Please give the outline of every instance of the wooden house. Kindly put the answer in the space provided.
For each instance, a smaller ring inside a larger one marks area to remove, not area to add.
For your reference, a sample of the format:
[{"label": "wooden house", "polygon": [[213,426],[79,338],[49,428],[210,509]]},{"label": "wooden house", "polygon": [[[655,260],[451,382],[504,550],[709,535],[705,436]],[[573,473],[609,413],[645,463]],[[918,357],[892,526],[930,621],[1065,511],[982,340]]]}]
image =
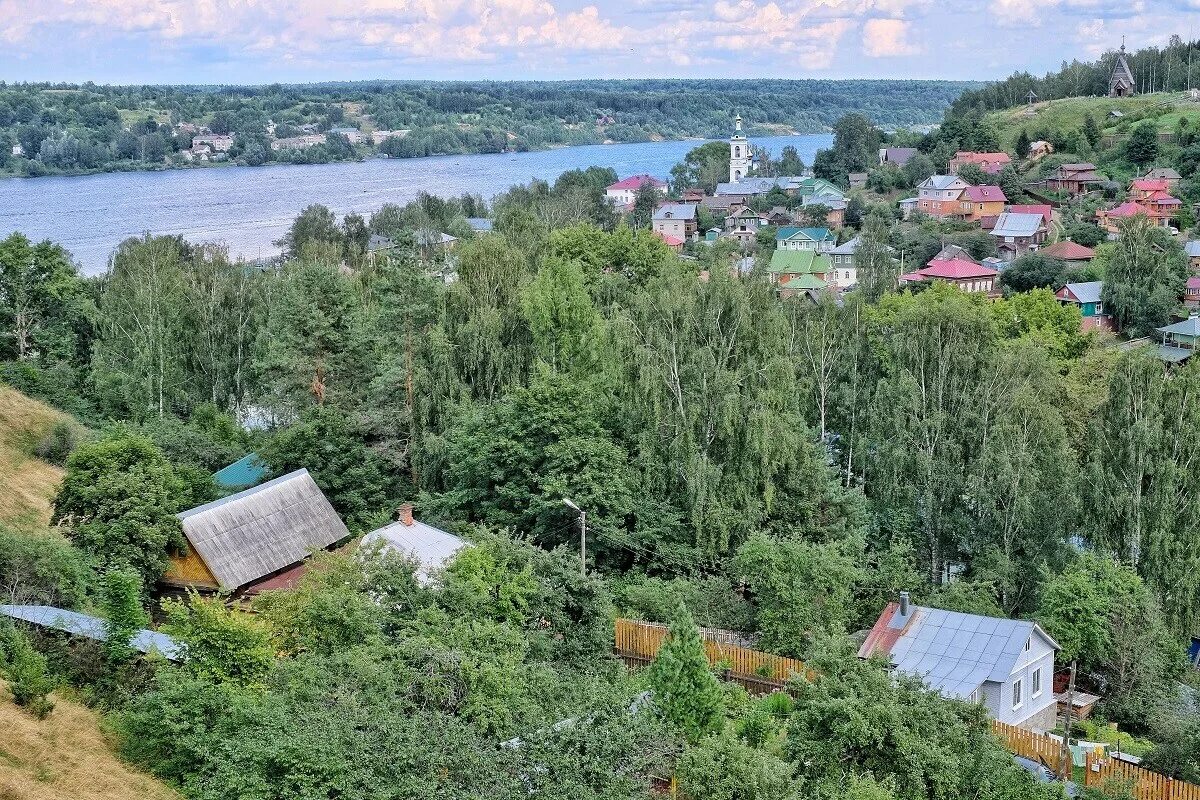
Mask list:
[{"label": "wooden house", "polygon": [[1050,189],[1064,192],[1072,196],[1087,192],[1104,181],[1104,178],[1097,173],[1095,165],[1090,163],[1062,164],[1047,180],[1047,185]]},{"label": "wooden house", "polygon": [[1004,211],[1007,199],[1001,188],[997,186],[969,186],[963,190],[960,199],[961,216],[970,221],[979,221],[988,217],[999,217]]},{"label": "wooden house", "polygon": [[1068,240],[1063,240],[1041,248],[1039,252],[1044,255],[1055,258],[1064,262],[1069,266],[1083,265],[1090,262],[1094,258],[1095,250]]},{"label": "wooden house", "polygon": [[1068,283],[1056,292],[1056,296],[1062,305],[1076,305],[1081,311],[1081,327],[1083,331],[1095,330],[1114,331],[1113,317],[1105,312],[1102,300],[1103,281],[1092,281],[1090,282]]},{"label": "wooden house", "polygon": [[188,545],[187,553],[173,556],[169,567],[161,582],[164,586],[243,595],[293,585],[303,573],[305,561],[312,552],[328,548],[348,536],[348,530],[306,469],[300,469],[252,488],[206,504],[177,515]]}]

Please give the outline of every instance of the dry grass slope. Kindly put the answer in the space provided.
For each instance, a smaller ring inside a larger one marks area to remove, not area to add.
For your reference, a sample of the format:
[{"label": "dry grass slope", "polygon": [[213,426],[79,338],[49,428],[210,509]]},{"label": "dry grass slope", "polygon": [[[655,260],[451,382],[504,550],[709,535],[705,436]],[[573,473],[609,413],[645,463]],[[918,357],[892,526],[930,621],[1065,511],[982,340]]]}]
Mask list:
[{"label": "dry grass slope", "polygon": [[98,713],[76,703],[55,698],[56,708],[46,720],[38,721],[13,704],[6,685],[0,682],[0,800],[176,800],[180,796],[163,784],[121,763],[101,729]]},{"label": "dry grass slope", "polygon": [[63,475],[62,470],[30,455],[32,448],[56,421],[68,419],[66,415],[24,395],[8,386],[0,385],[0,488],[0,521],[27,526],[45,526],[49,521],[51,513],[50,501]]}]

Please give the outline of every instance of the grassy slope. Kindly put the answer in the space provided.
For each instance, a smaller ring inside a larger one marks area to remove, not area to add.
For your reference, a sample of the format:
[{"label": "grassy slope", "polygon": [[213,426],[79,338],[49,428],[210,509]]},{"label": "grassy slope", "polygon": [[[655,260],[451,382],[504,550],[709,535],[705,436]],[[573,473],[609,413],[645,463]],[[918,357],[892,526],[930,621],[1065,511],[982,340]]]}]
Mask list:
[{"label": "grassy slope", "polygon": [[33,447],[56,421],[70,419],[65,415],[4,385],[0,385],[0,485],[5,488],[0,494],[0,521],[26,526],[45,526],[49,522],[51,511],[50,500],[63,475],[62,470],[29,455]]},{"label": "grassy slope", "polygon": [[55,698],[56,707],[46,720],[38,721],[12,703],[6,685],[0,682],[0,800],[168,800],[178,798],[177,794],[164,785],[120,762],[101,728],[99,714],[77,703]]},{"label": "grassy slope", "polygon": [[[1185,93],[1158,93],[1151,95],[1136,95],[1130,98],[1076,97],[1034,104],[1035,114],[1028,117],[1026,106],[990,113],[987,118],[996,126],[1003,148],[1011,150],[1021,129],[1025,129],[1032,135],[1035,129],[1045,127],[1067,131],[1081,129],[1088,114],[1093,116],[1105,134],[1125,134],[1142,119],[1153,119],[1161,132],[1173,131],[1179,117],[1186,117],[1193,126],[1200,121],[1200,102],[1191,100]],[[1118,121],[1108,115],[1113,109],[1121,112],[1126,116]]]}]

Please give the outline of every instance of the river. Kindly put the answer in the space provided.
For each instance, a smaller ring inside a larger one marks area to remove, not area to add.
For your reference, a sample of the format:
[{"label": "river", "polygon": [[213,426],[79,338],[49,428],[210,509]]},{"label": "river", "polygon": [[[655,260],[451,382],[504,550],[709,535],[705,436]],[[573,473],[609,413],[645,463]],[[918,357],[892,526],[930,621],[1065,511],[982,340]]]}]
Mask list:
[{"label": "river", "polygon": [[[527,153],[445,156],[414,159],[379,159],[334,164],[204,168],[149,172],[124,172],[86,176],[0,179],[0,239],[17,230],[34,240],[49,239],[65,245],[88,275],[104,271],[108,257],[120,241],[147,231],[156,234],[180,234],[192,242],[223,241],[235,257],[255,258],[279,252],[274,245],[303,207],[317,202],[340,214],[373,212],[386,203],[407,203],[421,191],[448,197],[470,192],[488,199],[511,186],[535,178],[552,180],[564,171],[595,165],[613,168],[621,177],[644,173],[667,178],[670,168],[700,141],[581,146]],[[794,145],[806,164],[811,164],[817,150],[832,144],[828,134],[753,139],[777,157],[784,145]]]}]

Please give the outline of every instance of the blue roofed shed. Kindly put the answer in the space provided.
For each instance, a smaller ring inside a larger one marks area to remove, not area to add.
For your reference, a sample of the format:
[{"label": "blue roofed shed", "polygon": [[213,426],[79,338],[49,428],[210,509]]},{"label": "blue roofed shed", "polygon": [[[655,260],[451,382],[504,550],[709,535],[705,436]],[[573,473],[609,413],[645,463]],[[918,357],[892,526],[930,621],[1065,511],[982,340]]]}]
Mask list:
[{"label": "blue roofed shed", "polygon": [[[77,612],[44,605],[0,605],[0,614],[41,627],[51,628],[98,641],[105,641],[107,634],[105,620]],[[181,656],[179,645],[168,635],[143,628],[132,637],[129,644],[138,651],[147,654],[155,652],[170,660],[179,660]]]}]

